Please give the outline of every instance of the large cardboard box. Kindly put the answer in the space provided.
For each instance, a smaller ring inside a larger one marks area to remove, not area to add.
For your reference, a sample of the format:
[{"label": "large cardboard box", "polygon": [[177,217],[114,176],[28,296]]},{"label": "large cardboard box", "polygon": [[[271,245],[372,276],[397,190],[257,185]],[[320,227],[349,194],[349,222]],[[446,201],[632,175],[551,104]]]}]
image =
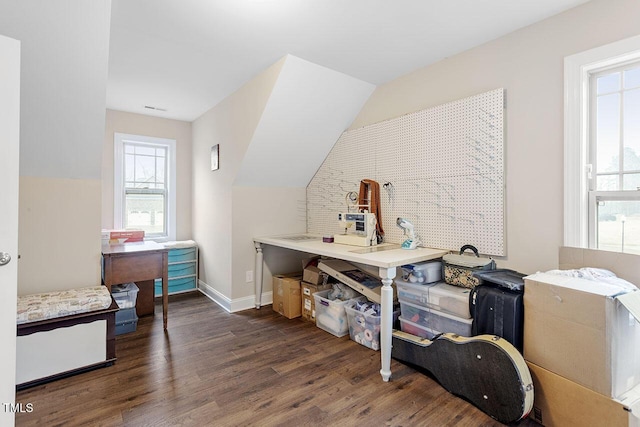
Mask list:
[{"label": "large cardboard box", "polygon": [[618,397],[640,383],[640,323],[636,320],[640,315],[640,290],[629,291],[615,285],[589,280],[545,273],[536,273],[525,278],[524,311],[524,356],[526,360],[601,394],[610,397]]},{"label": "large cardboard box", "polygon": [[315,298],[313,297],[313,293],[329,289],[333,286],[329,283],[325,285],[319,284],[315,284],[304,282],[301,282],[302,300],[302,315],[303,319],[314,322],[316,317],[315,310]]},{"label": "large cardboard box", "polygon": [[284,275],[273,275],[273,310],[290,319],[302,316],[301,315],[301,287],[300,283],[302,276],[298,274],[288,274]]},{"label": "large cardboard box", "polygon": [[534,383],[534,403],[529,418],[547,427],[565,427],[569,426],[592,427],[627,427],[640,425],[640,391],[636,388],[631,391],[619,401],[595,392],[528,361],[527,363]]},{"label": "large cardboard box", "polygon": [[559,250],[559,268],[564,270],[569,269],[576,269],[584,267],[600,268],[609,270],[615,273],[617,277],[624,279],[640,287],[640,255],[592,249],[568,247],[561,247]]}]

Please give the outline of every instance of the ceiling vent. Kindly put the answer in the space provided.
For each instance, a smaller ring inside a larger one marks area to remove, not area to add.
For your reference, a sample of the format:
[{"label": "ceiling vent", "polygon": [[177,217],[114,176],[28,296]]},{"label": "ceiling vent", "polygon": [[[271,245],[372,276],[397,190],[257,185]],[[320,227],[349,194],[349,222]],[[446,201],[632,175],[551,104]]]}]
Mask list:
[{"label": "ceiling vent", "polygon": [[165,112],[168,110],[164,108],[157,107],[146,105],[145,104],[144,108],[147,109],[158,111]]}]

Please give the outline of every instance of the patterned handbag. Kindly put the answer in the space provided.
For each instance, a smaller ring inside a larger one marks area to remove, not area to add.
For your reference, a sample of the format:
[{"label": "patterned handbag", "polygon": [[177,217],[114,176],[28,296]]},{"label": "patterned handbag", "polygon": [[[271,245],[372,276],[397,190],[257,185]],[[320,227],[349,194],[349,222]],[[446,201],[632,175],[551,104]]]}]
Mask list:
[{"label": "patterned handbag", "polygon": [[[479,279],[473,276],[473,271],[494,270],[496,267],[495,259],[480,257],[477,249],[471,245],[465,245],[461,247],[459,254],[448,254],[443,256],[442,261],[443,275],[445,282],[451,285],[472,289],[479,284]],[[464,255],[465,250],[471,250],[476,256]]]}]

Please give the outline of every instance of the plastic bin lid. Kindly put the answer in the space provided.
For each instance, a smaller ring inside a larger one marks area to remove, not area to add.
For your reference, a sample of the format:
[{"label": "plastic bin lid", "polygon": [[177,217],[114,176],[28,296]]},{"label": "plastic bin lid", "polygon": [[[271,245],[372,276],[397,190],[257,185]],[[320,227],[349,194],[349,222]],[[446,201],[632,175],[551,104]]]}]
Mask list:
[{"label": "plastic bin lid", "polygon": [[134,282],[130,282],[130,283],[121,284],[112,286],[112,293],[116,293],[134,291],[138,291],[139,289],[135,283]]}]

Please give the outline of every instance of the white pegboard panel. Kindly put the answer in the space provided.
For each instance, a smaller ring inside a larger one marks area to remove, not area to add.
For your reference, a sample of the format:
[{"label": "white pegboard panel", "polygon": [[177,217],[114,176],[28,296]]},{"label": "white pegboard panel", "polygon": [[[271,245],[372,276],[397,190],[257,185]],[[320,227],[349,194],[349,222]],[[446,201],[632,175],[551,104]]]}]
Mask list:
[{"label": "white pegboard panel", "polygon": [[412,222],[424,246],[455,250],[466,244],[474,244],[482,254],[506,256],[505,239],[504,140],[504,89],[495,90],[346,132],[341,136],[307,188],[307,217],[308,233],[333,234],[340,232],[336,214],[347,210],[346,196],[349,191],[358,192],[361,179],[375,179],[381,186],[382,225],[385,231],[385,241],[399,243],[406,239],[395,223],[396,217],[403,217]]}]

